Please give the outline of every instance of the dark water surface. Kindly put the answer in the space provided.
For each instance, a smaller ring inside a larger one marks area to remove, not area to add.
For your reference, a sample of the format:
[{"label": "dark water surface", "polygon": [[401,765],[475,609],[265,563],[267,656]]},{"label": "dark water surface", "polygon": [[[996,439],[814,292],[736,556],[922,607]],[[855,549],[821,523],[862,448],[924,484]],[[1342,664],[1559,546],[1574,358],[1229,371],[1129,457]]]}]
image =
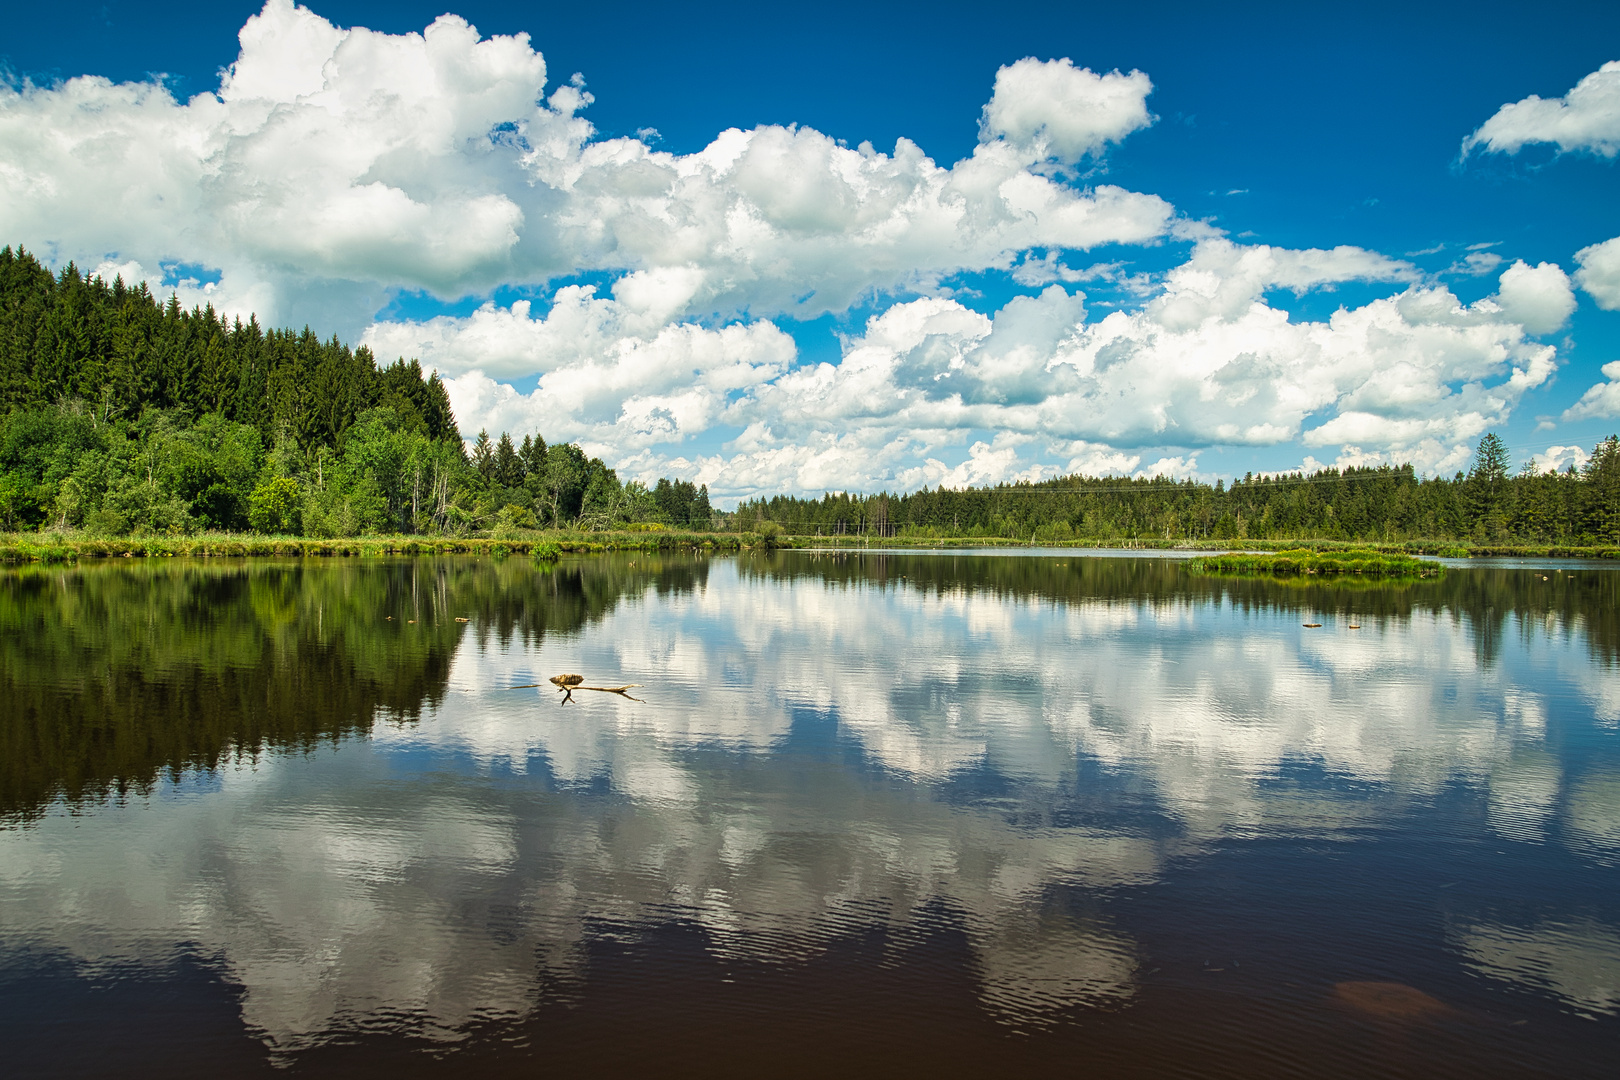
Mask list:
[{"label": "dark water surface", "polygon": [[[1025,1070],[1084,1076],[1613,1076],[1620,1045],[1620,571],[1572,564],[1452,568],[1442,581],[1359,588],[1212,579],[1157,558],[782,552],[717,560],[639,555],[567,560],[553,569],[514,559],[151,561],[0,573],[0,1053],[8,1075],[1002,1075]],[[643,684],[638,702],[600,693],[505,688],[565,671],[596,685]]]}]

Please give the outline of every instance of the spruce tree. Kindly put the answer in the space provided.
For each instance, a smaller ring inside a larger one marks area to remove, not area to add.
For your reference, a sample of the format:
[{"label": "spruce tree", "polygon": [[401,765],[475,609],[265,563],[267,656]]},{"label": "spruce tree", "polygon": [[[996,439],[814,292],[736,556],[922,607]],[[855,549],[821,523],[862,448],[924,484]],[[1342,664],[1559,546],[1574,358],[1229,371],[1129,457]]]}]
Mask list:
[{"label": "spruce tree", "polygon": [[471,461],[474,468],[481,478],[487,483],[493,478],[495,470],[495,459],[493,447],[486,428],[479,432],[474,444]]}]

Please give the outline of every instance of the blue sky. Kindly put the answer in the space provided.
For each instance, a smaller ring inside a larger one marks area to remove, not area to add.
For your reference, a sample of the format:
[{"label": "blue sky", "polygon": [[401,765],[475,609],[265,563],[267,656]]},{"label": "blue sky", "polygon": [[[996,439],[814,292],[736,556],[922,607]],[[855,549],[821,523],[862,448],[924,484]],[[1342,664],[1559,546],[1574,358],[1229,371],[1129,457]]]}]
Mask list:
[{"label": "blue sky", "polygon": [[462,424],[578,440],[629,476],[702,478],[725,501],[757,491],[910,488],[1082,471],[1222,476],[1319,464],[1409,460],[1428,472],[1458,468],[1483,429],[1502,432],[1518,458],[1567,463],[1619,425],[1620,282],[1616,147],[1620,132],[1620,12],[1613,4],[1479,5],[1155,5],[1150,16],[1119,6],[834,4],[769,10],[756,6],[451,4],[465,24],[436,23],[445,4],[63,4],[10,16],[0,50],[12,87],[0,101],[0,237],[52,260],[155,279],[194,300],[420,357],[449,376]]}]

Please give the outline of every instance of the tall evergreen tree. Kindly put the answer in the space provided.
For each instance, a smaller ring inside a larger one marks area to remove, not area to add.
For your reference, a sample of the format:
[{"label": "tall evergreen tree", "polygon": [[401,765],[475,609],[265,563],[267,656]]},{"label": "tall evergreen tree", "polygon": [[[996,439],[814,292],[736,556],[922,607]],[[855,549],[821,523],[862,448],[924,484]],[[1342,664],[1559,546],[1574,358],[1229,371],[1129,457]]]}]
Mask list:
[{"label": "tall evergreen tree", "polygon": [[476,472],[486,483],[493,479],[495,471],[495,458],[493,446],[486,429],[480,431],[475,441],[471,457],[471,462]]},{"label": "tall evergreen tree", "polygon": [[493,466],[493,478],[500,486],[508,488],[517,487],[522,484],[524,470],[523,465],[508,434],[503,432],[495,448]]},{"label": "tall evergreen tree", "polygon": [[1584,469],[1586,496],[1585,528],[1595,542],[1605,544],[1620,543],[1620,437],[1611,435],[1596,446]]}]

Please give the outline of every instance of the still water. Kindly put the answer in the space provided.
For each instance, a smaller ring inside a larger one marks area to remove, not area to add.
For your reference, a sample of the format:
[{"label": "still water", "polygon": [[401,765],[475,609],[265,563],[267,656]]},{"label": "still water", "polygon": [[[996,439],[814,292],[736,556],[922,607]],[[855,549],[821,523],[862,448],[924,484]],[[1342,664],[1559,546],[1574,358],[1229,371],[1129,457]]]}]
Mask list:
[{"label": "still water", "polygon": [[[492,559],[142,561],[0,574],[0,1044],[12,1075],[704,1075],[1000,1075],[1031,1068],[1101,1076],[1612,1076],[1620,1041],[1620,570],[1572,563],[1452,568],[1443,580],[1360,588],[1203,578],[1178,559],[1035,555],[780,552],[722,560],[633,554],[566,560],[554,568]],[[565,703],[546,678],[569,671],[639,698],[579,690]]]}]

